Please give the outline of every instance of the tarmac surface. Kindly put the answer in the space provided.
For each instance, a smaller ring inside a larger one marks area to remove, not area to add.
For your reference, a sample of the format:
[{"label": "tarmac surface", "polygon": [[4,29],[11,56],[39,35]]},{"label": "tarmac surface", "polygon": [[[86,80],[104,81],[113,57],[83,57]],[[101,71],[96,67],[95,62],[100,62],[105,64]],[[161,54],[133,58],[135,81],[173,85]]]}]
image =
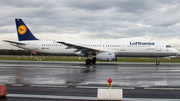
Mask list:
[{"label": "tarmac surface", "polygon": [[127,63],[105,62],[101,62],[94,65],[87,65],[82,62],[55,62],[33,61],[0,61],[0,84],[7,84],[8,93],[7,97],[0,100],[5,101],[17,101],[21,100],[28,101],[32,100],[37,101],[55,101],[61,99],[62,101],[69,100],[67,101],[82,100],[97,100],[97,88],[103,88],[107,89],[107,79],[111,77],[113,81],[113,85],[112,89],[123,89],[124,100],[132,100],[161,101],[161,100],[166,101],[178,101],[180,97],[180,78],[179,80],[180,72],[180,63],[162,63],[158,66],[153,63]]}]

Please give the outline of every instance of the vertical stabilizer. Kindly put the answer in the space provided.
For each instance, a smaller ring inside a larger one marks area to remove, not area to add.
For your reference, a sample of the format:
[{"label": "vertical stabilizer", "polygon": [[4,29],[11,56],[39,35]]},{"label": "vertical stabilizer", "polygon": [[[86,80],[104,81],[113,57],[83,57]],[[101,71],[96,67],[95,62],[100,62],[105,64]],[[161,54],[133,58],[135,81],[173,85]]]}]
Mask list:
[{"label": "vertical stabilizer", "polygon": [[19,41],[33,40],[38,40],[31,32],[25,24],[22,19],[15,19],[17,31]]}]

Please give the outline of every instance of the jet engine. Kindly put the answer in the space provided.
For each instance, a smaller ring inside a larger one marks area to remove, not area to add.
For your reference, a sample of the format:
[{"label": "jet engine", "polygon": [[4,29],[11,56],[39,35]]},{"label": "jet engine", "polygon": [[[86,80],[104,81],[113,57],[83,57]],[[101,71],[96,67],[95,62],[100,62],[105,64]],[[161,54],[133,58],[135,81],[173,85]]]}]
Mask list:
[{"label": "jet engine", "polygon": [[103,52],[105,53],[100,53],[96,54],[96,59],[102,61],[117,61],[117,56],[116,58],[115,53],[111,52]]}]

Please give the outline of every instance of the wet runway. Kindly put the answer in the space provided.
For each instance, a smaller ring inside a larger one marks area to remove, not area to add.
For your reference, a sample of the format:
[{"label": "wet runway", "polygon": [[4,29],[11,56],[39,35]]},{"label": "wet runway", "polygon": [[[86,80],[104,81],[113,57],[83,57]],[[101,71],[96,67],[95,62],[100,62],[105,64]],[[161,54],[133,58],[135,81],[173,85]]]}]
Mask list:
[{"label": "wet runway", "polygon": [[[73,98],[67,100],[73,100],[75,96],[75,100],[96,100],[97,88],[107,87],[107,79],[112,77],[113,83],[113,88],[121,88],[124,90],[124,94],[125,100],[135,100],[131,98],[166,98],[179,99],[180,97],[180,63],[162,63],[158,66],[153,63],[127,63],[105,62],[100,62],[95,65],[87,65],[83,62],[55,62],[33,61],[0,61],[0,84],[4,84],[8,85],[7,88],[9,93],[8,98],[2,100],[5,101],[12,101],[22,99],[28,101],[33,99],[35,101],[43,100],[47,100],[44,95],[48,96],[53,99],[48,99],[48,101],[51,101],[59,99],[66,99],[73,96]],[[56,92],[54,89],[62,89]],[[48,93],[42,92],[47,90]],[[158,100],[152,99],[155,101],[162,101]],[[89,91],[88,95],[86,91]],[[82,99],[86,97],[88,99]],[[17,88],[20,86],[21,89]],[[28,97],[31,95],[33,97]],[[76,97],[77,95],[81,96]],[[144,100],[146,99],[139,99]],[[170,101],[170,99],[167,100]]]},{"label": "wet runway", "polygon": [[98,63],[95,65],[86,65],[82,62],[55,62],[33,61],[0,61],[0,84],[13,84],[44,85],[81,85],[106,86],[107,84],[107,80],[108,78],[112,78],[114,87],[115,86],[124,86],[141,87],[164,86],[169,87],[170,86],[176,87],[180,85],[180,64],[176,63],[162,63],[158,66],[153,63],[118,63],[106,62]]}]

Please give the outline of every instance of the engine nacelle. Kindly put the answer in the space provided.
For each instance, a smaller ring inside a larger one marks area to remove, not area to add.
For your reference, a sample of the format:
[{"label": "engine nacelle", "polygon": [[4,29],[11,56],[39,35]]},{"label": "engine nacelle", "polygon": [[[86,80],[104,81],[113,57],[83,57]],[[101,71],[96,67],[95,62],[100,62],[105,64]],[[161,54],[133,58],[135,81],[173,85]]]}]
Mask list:
[{"label": "engine nacelle", "polygon": [[115,53],[111,52],[106,52],[104,53],[100,53],[96,54],[96,59],[102,61],[117,61],[117,58],[115,57]]}]

